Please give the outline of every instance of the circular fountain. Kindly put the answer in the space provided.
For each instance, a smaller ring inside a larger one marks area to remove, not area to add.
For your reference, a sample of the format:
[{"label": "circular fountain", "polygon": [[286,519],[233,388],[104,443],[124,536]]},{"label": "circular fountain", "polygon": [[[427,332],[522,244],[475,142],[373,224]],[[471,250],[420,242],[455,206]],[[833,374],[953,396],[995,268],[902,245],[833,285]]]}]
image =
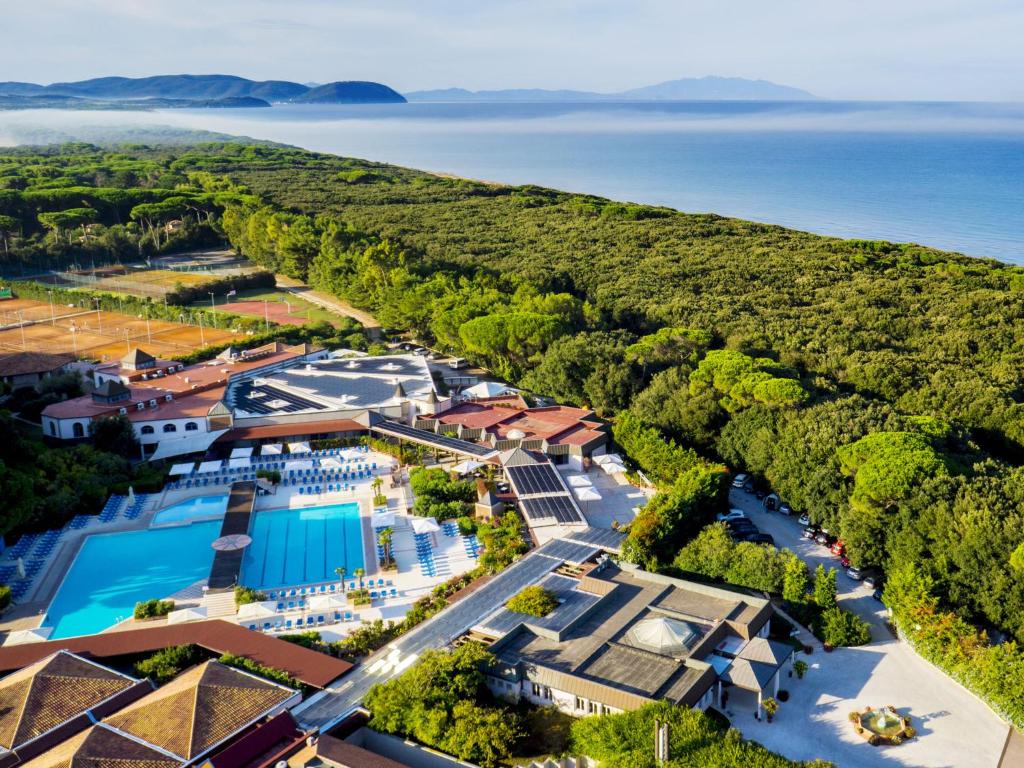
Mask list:
[{"label": "circular fountain", "polygon": [[890,744],[899,744],[915,735],[915,730],[911,724],[910,718],[897,712],[894,707],[888,706],[877,708],[866,707],[863,711],[851,713],[850,719],[854,724],[855,730],[873,745]]}]

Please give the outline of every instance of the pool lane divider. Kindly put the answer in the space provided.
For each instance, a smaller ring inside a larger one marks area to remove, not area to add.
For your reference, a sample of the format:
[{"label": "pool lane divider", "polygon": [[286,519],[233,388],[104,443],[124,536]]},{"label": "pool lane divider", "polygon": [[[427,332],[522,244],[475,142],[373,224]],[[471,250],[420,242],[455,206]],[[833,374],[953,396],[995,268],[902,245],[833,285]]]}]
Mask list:
[{"label": "pool lane divider", "polygon": [[[219,536],[236,535],[251,535],[250,530],[256,493],[256,483],[249,481],[239,481],[231,484],[228,501]],[[245,548],[229,551],[215,551],[208,581],[209,592],[220,592],[232,589],[238,584]]]}]

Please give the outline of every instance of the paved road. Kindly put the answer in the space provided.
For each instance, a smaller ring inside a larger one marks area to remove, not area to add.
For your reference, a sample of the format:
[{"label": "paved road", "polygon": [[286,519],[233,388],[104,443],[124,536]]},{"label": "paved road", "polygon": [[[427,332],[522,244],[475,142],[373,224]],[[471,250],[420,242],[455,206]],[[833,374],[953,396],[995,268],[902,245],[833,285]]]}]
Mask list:
[{"label": "paved road", "polygon": [[304,728],[328,728],[358,704],[373,685],[391,679],[409,667],[425,650],[445,647],[513,596],[522,588],[556,567],[563,561],[544,556],[545,547],[541,547],[511,566],[482,587],[398,639],[333,683],[324,691],[296,708],[293,713]]},{"label": "paved road", "polygon": [[[872,643],[858,648],[842,648],[826,654],[815,640],[813,654],[804,658],[811,667],[803,681],[787,678],[782,684],[792,695],[771,724],[754,720],[751,706],[744,708],[742,701],[730,699],[733,724],[743,735],[793,759],[827,758],[841,768],[873,768],[877,766],[931,766],[935,768],[995,768],[999,763],[1009,728],[983,702],[920,657],[908,644],[894,637],[885,624],[885,608],[871,597],[872,590],[846,576],[837,558],[822,546],[802,538],[798,517],[764,512],[755,496],[733,488],[730,493],[730,505],[744,510],[761,530],[774,536],[776,545],[794,550],[813,569],[819,563],[838,569],[837,585],[840,604],[871,623]],[[846,716],[855,709],[891,704],[912,717],[919,738],[885,751],[870,746],[854,734]]]},{"label": "paved road", "polygon": [[376,340],[381,339],[381,326],[379,322],[374,316],[367,312],[354,307],[338,298],[313,290],[308,286],[298,281],[283,275],[276,275],[276,284],[279,289],[292,294],[331,312],[354,319],[364,327],[371,339]]},{"label": "paved road", "polygon": [[798,523],[798,515],[789,516],[763,511],[762,503],[752,494],[733,488],[729,494],[730,506],[743,510],[761,531],[772,535],[777,547],[790,549],[807,562],[812,573],[819,563],[837,569],[838,598],[843,607],[856,613],[871,625],[874,639],[892,638],[892,634],[886,626],[886,611],[883,605],[872,597],[873,589],[848,577],[839,560],[826,547],[801,537],[803,526]]}]

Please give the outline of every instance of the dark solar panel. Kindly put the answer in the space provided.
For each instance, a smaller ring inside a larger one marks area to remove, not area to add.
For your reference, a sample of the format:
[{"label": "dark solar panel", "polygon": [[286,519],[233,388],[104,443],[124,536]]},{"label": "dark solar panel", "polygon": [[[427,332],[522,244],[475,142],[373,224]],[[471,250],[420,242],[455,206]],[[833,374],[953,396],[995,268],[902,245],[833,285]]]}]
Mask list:
[{"label": "dark solar panel", "polygon": [[485,446],[419,429],[398,422],[386,421],[373,425],[372,430],[388,435],[410,439],[446,450],[466,455],[481,457],[489,455],[494,452],[492,448]]},{"label": "dark solar panel", "polygon": [[528,519],[534,520],[553,519],[562,524],[575,524],[584,522],[582,516],[576,507],[571,497],[565,494],[524,499],[519,502]]},{"label": "dark solar panel", "polygon": [[[286,412],[295,412],[305,410],[323,410],[325,406],[283,390],[264,384],[257,385],[250,382],[245,382],[238,387],[236,399],[237,407],[249,412],[264,414]],[[282,401],[286,404],[273,406],[268,404],[277,400]]]},{"label": "dark solar panel", "polygon": [[535,465],[509,466],[506,470],[518,496],[526,496],[538,494],[551,494],[564,493],[565,490],[556,471],[550,463]]}]

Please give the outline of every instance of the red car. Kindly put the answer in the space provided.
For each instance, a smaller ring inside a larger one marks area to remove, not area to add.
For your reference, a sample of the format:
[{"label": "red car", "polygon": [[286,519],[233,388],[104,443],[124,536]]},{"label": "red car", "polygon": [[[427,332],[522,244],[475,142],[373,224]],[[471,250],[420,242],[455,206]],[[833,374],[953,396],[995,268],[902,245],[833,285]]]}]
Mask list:
[{"label": "red car", "polygon": [[837,539],[830,547],[830,551],[835,555],[841,557],[845,555],[845,544],[841,539]]},{"label": "red car", "polygon": [[844,555],[841,558],[841,564],[843,568],[848,568],[850,565],[850,561],[848,557]]}]

